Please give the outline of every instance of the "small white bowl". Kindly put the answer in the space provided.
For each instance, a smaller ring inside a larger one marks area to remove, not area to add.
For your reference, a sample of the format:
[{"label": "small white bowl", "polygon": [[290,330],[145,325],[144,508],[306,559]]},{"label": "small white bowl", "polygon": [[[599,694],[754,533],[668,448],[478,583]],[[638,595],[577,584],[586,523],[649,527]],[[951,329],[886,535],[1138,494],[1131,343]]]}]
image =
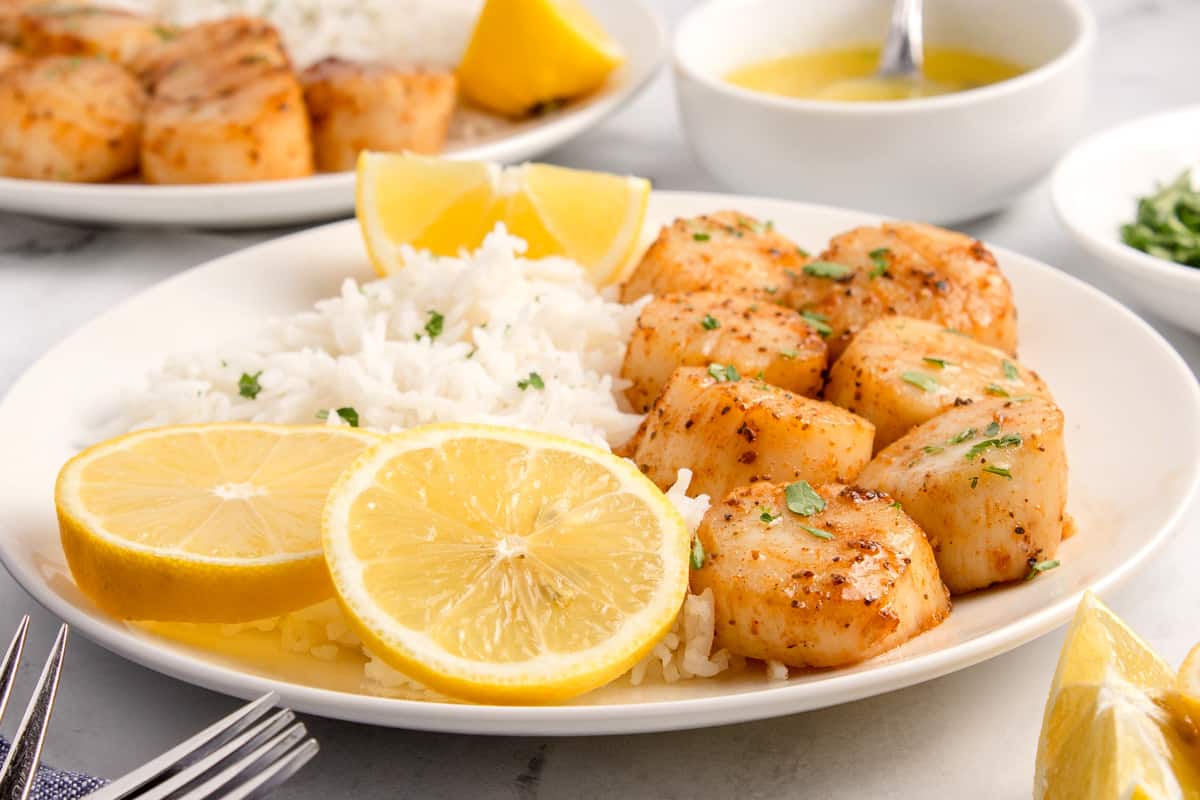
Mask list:
[{"label": "small white bowl", "polygon": [[1105,267],[1113,277],[1150,310],[1187,329],[1200,334],[1200,269],[1184,266],[1145,253],[1122,243],[1119,226],[1135,219],[1138,198],[1153,192],[1162,183],[1172,181],[1186,168],[1200,166],[1200,107],[1192,107],[1140,119],[1095,135],[1074,148],[1056,168],[1052,182],[1053,202],[1058,216],[1077,241]]},{"label": "small white bowl", "polygon": [[889,216],[944,223],[970,219],[1002,207],[1044,175],[1073,139],[1085,109],[1088,83],[1087,67],[1097,25],[1082,0],[944,0],[926,4],[925,42],[971,49],[1027,66],[1031,70],[1013,79],[966,92],[908,101],[857,103],[795,99],[738,88],[723,79],[734,69],[769,57],[881,41],[887,28],[890,0],[838,0],[834,2],[801,2],[797,0],[713,0],[688,13],[674,37],[674,66],[678,99],[684,126],[698,158],[715,177],[736,191],[869,209]]}]

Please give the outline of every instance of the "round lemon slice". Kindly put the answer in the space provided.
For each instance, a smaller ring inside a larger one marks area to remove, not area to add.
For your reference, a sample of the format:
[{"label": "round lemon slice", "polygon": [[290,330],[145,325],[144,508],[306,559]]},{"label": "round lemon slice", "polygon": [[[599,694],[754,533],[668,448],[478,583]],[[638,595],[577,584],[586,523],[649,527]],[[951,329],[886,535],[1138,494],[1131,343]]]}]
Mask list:
[{"label": "round lemon slice", "polygon": [[457,71],[461,90],[468,99],[480,106],[505,115],[519,117],[553,102],[582,95],[600,86],[624,58],[620,48],[578,0],[486,0]]},{"label": "round lemon slice", "polygon": [[60,472],[56,487],[56,502],[63,548],[76,583],[101,609],[123,619],[198,622],[242,622],[270,617],[309,605],[333,595],[321,549],[321,514],[328,491],[344,468],[381,436],[345,426],[292,426],[237,423],[166,427],[132,433],[94,446],[69,461]]},{"label": "round lemon slice", "polygon": [[479,702],[526,704],[562,701],[609,682],[634,665],[672,626],[688,586],[689,531],[670,501],[629,462],[597,448],[551,435],[489,426],[448,424],[419,427],[389,438],[360,457],[332,489],[324,520],[324,549],[337,594],[356,631],[372,651],[396,669],[447,695]]},{"label": "round lemon slice", "polygon": [[477,247],[498,222],[504,222],[509,232],[527,241],[526,257],[564,256],[582,264],[597,285],[616,281],[637,249],[650,191],[650,182],[640,178],[569,169],[544,164],[528,164],[505,168],[492,163],[455,161],[407,154],[364,152],[358,160],[356,209],[367,250],[377,273],[384,277],[403,267],[402,250],[405,245],[449,257]]}]

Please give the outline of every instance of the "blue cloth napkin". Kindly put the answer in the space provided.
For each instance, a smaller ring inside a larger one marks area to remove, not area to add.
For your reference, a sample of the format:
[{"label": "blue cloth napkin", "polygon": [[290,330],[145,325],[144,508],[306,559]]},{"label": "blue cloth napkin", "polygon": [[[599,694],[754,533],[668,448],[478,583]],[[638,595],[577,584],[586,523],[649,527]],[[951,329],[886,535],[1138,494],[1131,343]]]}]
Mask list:
[{"label": "blue cloth napkin", "polygon": [[[30,800],[77,800],[105,785],[108,781],[78,773],[58,770],[43,766],[39,771],[30,795]],[[0,763],[2,763],[9,749],[9,743],[0,737]]]}]

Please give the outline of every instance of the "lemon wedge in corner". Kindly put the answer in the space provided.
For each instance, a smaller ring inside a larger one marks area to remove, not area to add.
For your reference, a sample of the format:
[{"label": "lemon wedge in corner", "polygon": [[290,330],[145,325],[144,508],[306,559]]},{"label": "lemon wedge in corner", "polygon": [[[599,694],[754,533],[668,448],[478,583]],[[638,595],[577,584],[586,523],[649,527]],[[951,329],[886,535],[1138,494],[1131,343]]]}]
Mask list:
[{"label": "lemon wedge in corner", "polygon": [[471,102],[504,115],[515,117],[526,115],[549,103],[582,95],[600,86],[623,59],[620,48],[578,0],[486,0],[457,71],[461,91]]},{"label": "lemon wedge in corner", "polygon": [[327,492],[344,468],[381,436],[345,426],[294,426],[224,423],[178,426],[139,431],[94,446],[69,461],[60,472],[55,494],[62,544],[72,573],[80,589],[102,609],[122,619],[195,622],[242,622],[266,618],[310,605],[333,595],[321,549],[321,515]]},{"label": "lemon wedge in corner", "polygon": [[363,152],[358,160],[356,213],[375,271],[383,277],[402,268],[401,247],[406,245],[438,255],[456,256],[462,249],[475,249],[499,221],[528,244],[527,258],[562,255],[583,265],[597,285],[616,280],[638,245],[651,184],[644,179],[537,164],[503,167],[492,163],[455,161],[407,154]]},{"label": "lemon wedge in corner", "polygon": [[530,704],[562,701],[609,682],[630,668],[671,628],[688,586],[689,531],[670,501],[628,461],[591,446],[547,434],[480,425],[442,424],[420,427],[389,437],[356,461],[331,492],[324,519],[325,553],[337,594],[352,625],[369,649],[399,671],[444,694],[477,702]]},{"label": "lemon wedge in corner", "polygon": [[1145,643],[1091,593],[1085,594],[1067,633],[1047,703],[1037,754],[1034,797],[1040,800],[1123,800],[1127,798],[1193,798],[1200,795],[1200,744],[1197,740],[1195,720],[1186,714],[1189,699],[1177,692],[1175,673]]}]

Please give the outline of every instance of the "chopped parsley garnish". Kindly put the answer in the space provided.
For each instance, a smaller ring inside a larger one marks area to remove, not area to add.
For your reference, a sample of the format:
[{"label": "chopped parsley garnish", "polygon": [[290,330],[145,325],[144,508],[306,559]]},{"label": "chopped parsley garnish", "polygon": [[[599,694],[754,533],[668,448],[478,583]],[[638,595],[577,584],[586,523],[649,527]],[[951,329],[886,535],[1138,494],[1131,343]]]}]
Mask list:
[{"label": "chopped parsley garnish", "polygon": [[1060,561],[1056,559],[1051,559],[1038,562],[1031,565],[1030,572],[1026,575],[1025,580],[1032,580],[1040,574],[1049,570],[1055,569],[1061,565]]},{"label": "chopped parsley garnish", "polygon": [[1005,358],[1002,363],[1003,372],[1007,380],[1011,381],[1015,381],[1019,380],[1020,375],[1016,366]]},{"label": "chopped parsley garnish", "polygon": [[693,240],[699,242],[708,242],[711,238],[711,234],[704,232],[698,232],[693,234]]},{"label": "chopped parsley garnish", "polygon": [[1007,468],[992,465],[983,466],[983,471],[1003,477],[1012,481],[1012,472]]},{"label": "chopped parsley garnish", "polygon": [[808,275],[815,277],[833,280],[843,280],[852,275],[854,270],[849,266],[835,262],[825,261],[813,261],[803,266],[803,272]]},{"label": "chopped parsley garnish", "polygon": [[902,505],[900,501],[896,500],[891,503],[889,507],[898,510],[902,510]]},{"label": "chopped parsley garnish", "polygon": [[826,540],[832,540],[835,536],[831,533],[821,529],[804,525],[800,525],[800,527],[814,537]]},{"label": "chopped parsley garnish", "polygon": [[930,357],[923,357],[923,361],[936,366],[941,369],[944,369],[950,362],[942,358]]},{"label": "chopped parsley garnish", "polygon": [[984,430],[984,436],[988,437],[992,437],[996,436],[1000,433],[1001,427],[999,423],[993,420]]},{"label": "chopped parsley garnish", "polygon": [[764,226],[765,230],[770,231],[774,230],[774,221],[769,219],[765,221]]},{"label": "chopped parsley garnish", "polygon": [[1121,238],[1125,244],[1159,258],[1192,267],[1200,266],[1200,219],[1196,210],[1200,207],[1200,193],[1194,188],[1190,170],[1184,170],[1172,183],[1158,186],[1154,192],[1138,199],[1136,219],[1120,228]]},{"label": "chopped parsley garnish", "polygon": [[444,316],[435,310],[428,310],[429,318],[424,327],[425,333],[429,336],[431,340],[436,338],[443,333],[444,325]]},{"label": "chopped parsley garnish", "polygon": [[978,476],[972,476],[970,479],[970,486],[973,490],[976,488],[979,480]]},{"label": "chopped parsley garnish", "polygon": [[948,440],[948,444],[953,445],[962,443],[974,438],[977,432],[975,428],[968,428],[955,435]]},{"label": "chopped parsley garnish", "polygon": [[826,508],[826,502],[813,488],[807,481],[802,480],[789,484],[785,489],[786,505],[790,511],[801,516],[810,516],[821,511]]},{"label": "chopped parsley garnish", "polygon": [[967,452],[965,456],[966,460],[973,460],[988,449],[997,448],[1001,449],[1020,446],[1023,442],[1021,435],[1013,433],[1014,434],[1007,434],[999,438],[992,438],[981,441],[971,447]]},{"label": "chopped parsley garnish", "polygon": [[723,365],[715,363],[709,365],[707,370],[709,375],[719,382],[733,382],[739,380],[741,376],[735,366],[731,365]]},{"label": "chopped parsley garnish", "polygon": [[936,392],[939,387],[937,380],[933,377],[924,373],[915,371],[907,371],[901,374],[902,380],[926,392],[931,393]]},{"label": "chopped parsley garnish", "polygon": [[531,388],[540,390],[546,388],[543,379],[538,372],[530,372],[527,378],[518,381],[517,385],[520,390],[524,391]]},{"label": "chopped parsley garnish", "polygon": [[833,329],[828,323],[828,318],[821,314],[811,311],[800,311],[802,318],[823,338],[827,338],[833,333]]},{"label": "chopped parsley garnish", "polygon": [[164,41],[169,41],[175,38],[177,34],[172,30],[162,25],[155,25],[152,29],[154,34]]},{"label": "chopped parsley garnish", "polygon": [[238,383],[239,392],[240,396],[250,399],[255,399],[262,389],[258,379],[262,374],[261,370],[253,374],[243,373],[240,377]]},{"label": "chopped parsley garnish", "polygon": [[798,255],[804,258],[808,258],[810,253],[801,247],[796,246],[795,250]]},{"label": "chopped parsley garnish", "polygon": [[784,359],[793,360],[798,357],[798,351],[794,349],[790,349],[788,350],[783,350],[779,351],[779,355]]},{"label": "chopped parsley garnish", "polygon": [[775,295],[778,291],[778,286],[766,286],[763,290],[771,295]]},{"label": "chopped parsley garnish", "polygon": [[760,513],[759,518],[763,523],[768,525],[780,518],[781,514],[773,513],[772,509],[762,506],[760,509]]},{"label": "chopped parsley garnish", "polygon": [[935,454],[940,453],[944,451],[944,447],[936,445],[928,445],[923,447],[924,453],[929,454]]},{"label": "chopped parsley garnish", "polygon": [[[358,412],[352,407],[342,407],[335,410],[336,415],[351,426],[357,428],[360,422]],[[329,410],[322,410],[317,412],[316,417],[321,420],[327,420],[329,416]]]},{"label": "chopped parsley garnish", "polygon": [[950,333],[955,335],[967,337],[969,335],[958,329],[950,327],[943,328],[944,332]]},{"label": "chopped parsley garnish", "polygon": [[697,570],[703,568],[706,559],[706,555],[702,543],[698,537],[693,538],[690,556],[690,567]]},{"label": "chopped parsley garnish", "polygon": [[874,265],[873,269],[869,272],[869,278],[873,280],[886,274],[888,269],[891,252],[889,248],[877,248],[868,254]]},{"label": "chopped parsley garnish", "polygon": [[720,321],[715,318],[710,314],[706,314],[702,319],[700,323],[703,328],[707,330],[714,330],[721,327]]},{"label": "chopped parsley garnish", "polygon": [[1002,397],[1010,397],[1009,393],[1004,389],[996,384],[992,383],[985,386],[985,392],[992,395]]}]

